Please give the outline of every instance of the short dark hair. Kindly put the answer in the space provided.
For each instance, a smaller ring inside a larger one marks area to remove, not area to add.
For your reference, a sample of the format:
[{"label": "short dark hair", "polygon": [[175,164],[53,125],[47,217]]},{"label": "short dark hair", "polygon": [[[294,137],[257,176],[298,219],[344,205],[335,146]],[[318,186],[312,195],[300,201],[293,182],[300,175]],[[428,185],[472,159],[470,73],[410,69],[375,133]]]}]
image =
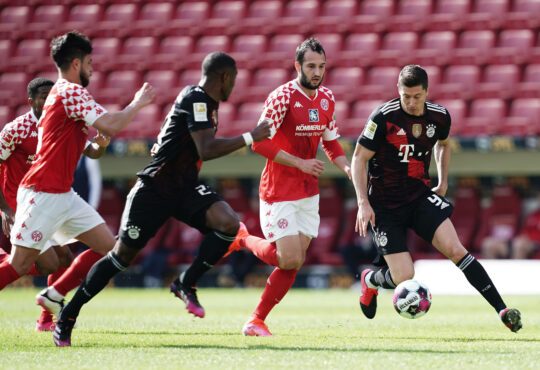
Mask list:
[{"label": "short dark hair", "polygon": [[428,75],[425,69],[418,65],[406,65],[401,71],[399,75],[398,83],[407,87],[413,87],[421,85],[425,91],[428,87]]},{"label": "short dark hair", "polygon": [[53,86],[54,82],[48,79],[40,77],[39,77],[30,81],[27,86],[27,93],[29,98],[31,99],[35,99],[38,93],[39,88],[49,86]]},{"label": "short dark hair", "polygon": [[326,58],[326,55],[324,49],[320,41],[312,37],[304,41],[297,47],[295,60],[302,65],[304,61],[304,57],[305,53],[309,50],[313,51],[319,54],[323,54]]},{"label": "short dark hair", "polygon": [[202,73],[207,76],[213,74],[219,74],[227,70],[236,70],[236,63],[234,59],[229,55],[223,52],[212,52],[205,57],[202,63]]},{"label": "short dark hair", "polygon": [[74,59],[82,59],[87,55],[92,54],[92,45],[88,37],[83,34],[76,31],[71,31],[55,38],[51,42],[51,55],[56,65],[62,70],[66,70]]}]

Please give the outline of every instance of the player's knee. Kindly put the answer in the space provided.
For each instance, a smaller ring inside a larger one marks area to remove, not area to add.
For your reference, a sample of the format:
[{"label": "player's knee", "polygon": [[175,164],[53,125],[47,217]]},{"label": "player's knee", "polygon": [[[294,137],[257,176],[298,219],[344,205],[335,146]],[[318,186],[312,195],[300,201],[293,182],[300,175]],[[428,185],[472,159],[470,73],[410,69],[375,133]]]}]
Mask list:
[{"label": "player's knee", "polygon": [[280,268],[286,270],[299,269],[303,266],[304,260],[300,254],[297,255],[290,255],[282,256],[282,258],[279,258],[279,266]]},{"label": "player's knee", "polygon": [[[57,259],[55,260],[51,260],[36,262],[36,266],[38,270],[42,275],[46,275],[51,274],[55,272],[59,269],[60,265],[59,260]],[[27,271],[29,271],[31,267],[31,263],[26,270]]]}]

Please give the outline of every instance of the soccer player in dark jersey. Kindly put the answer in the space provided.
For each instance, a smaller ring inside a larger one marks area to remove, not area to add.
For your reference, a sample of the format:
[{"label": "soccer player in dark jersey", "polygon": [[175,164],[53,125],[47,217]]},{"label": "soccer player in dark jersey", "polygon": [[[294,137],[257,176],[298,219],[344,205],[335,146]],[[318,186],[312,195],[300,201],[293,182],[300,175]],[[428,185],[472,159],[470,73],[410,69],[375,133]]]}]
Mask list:
[{"label": "soccer player in dark jersey", "polygon": [[[352,166],[353,181],[359,206],[356,229],[362,237],[367,235],[368,222],[372,227],[376,244],[387,265],[375,271],[366,268],[361,275],[362,293],[360,299],[360,306],[365,316],[370,319],[376,315],[378,287],[391,289],[401,282],[413,278],[414,274],[413,260],[406,246],[406,232],[409,227],[459,267],[469,282],[489,303],[498,313],[504,324],[515,333],[522,327],[520,311],[507,307],[490,278],[482,266],[463,246],[450,219],[453,207],[444,197],[447,190],[447,180],[450,152],[448,141],[451,122],[450,115],[444,107],[427,101],[428,79],[426,71],[418,65],[407,65],[400,71],[397,87],[400,97],[383,104],[372,113],[357,143],[353,157]],[[430,189],[429,167],[432,151],[437,165],[438,185]]]},{"label": "soccer player in dark jersey", "polygon": [[236,63],[233,58],[223,52],[215,52],[206,56],[202,64],[202,76],[198,86],[188,86],[181,91],[164,122],[152,152],[152,161],[137,174],[139,178],[128,196],[119,232],[119,238],[113,250],[105,257],[95,264],[71,301],[61,312],[54,336],[55,343],[59,346],[69,346],[72,328],[83,305],[102,290],[113,276],[126,269],[147,242],[171,216],[201,231],[205,236],[200,246],[198,255],[188,269],[171,284],[171,291],[186,303],[186,309],[195,316],[204,317],[204,310],[198,301],[195,288],[197,280],[227,253],[241,247],[234,242],[240,226],[239,218],[230,206],[217,194],[198,179],[202,162],[222,156],[270,136],[269,122],[264,121],[251,131],[235,138],[217,138],[219,101],[226,101],[233,89],[237,73]]}]

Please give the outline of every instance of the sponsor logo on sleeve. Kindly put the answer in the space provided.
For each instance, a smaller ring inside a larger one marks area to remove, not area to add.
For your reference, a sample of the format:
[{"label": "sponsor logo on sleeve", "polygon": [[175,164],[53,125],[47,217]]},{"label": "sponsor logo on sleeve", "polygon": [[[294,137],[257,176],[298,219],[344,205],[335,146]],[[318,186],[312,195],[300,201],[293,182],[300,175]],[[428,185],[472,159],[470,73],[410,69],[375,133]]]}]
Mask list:
[{"label": "sponsor logo on sleeve", "polygon": [[363,133],[363,136],[369,139],[373,140],[377,129],[377,125],[374,121],[370,120],[365,126]]},{"label": "sponsor logo on sleeve", "polygon": [[198,122],[202,122],[207,121],[207,107],[206,103],[193,103],[194,119],[194,121]]}]

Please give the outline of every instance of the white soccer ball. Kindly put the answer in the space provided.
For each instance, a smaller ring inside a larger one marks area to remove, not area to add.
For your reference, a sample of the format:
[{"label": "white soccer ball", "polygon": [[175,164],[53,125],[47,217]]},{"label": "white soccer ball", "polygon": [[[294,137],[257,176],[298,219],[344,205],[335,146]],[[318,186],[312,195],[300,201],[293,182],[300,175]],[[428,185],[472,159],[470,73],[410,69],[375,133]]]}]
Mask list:
[{"label": "white soccer ball", "polygon": [[432,296],[427,286],[415,280],[406,280],[401,283],[395,288],[393,296],[393,304],[396,311],[405,318],[414,319],[424,316],[428,311],[430,309]]}]

